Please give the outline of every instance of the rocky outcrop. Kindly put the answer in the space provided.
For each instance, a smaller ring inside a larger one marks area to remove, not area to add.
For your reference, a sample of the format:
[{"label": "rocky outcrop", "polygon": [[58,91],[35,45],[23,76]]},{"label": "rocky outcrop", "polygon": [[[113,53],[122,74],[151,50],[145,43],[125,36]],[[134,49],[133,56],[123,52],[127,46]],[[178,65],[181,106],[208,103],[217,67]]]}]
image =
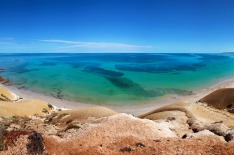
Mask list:
[{"label": "rocky outcrop", "polygon": [[[206,103],[186,103],[182,102],[169,105],[159,108],[147,113],[135,117],[131,115],[117,112],[111,109],[103,107],[96,107],[74,110],[66,110],[54,111],[52,106],[42,101],[22,99],[18,101],[0,101],[0,155],[4,154],[56,154],[60,155],[73,154],[114,154],[181,154],[202,154],[206,155],[213,154],[234,154],[234,115],[225,109],[218,109]],[[10,114],[5,111],[11,111]]]},{"label": "rocky outcrop", "polygon": [[[182,139],[178,138],[160,138],[152,140],[147,139],[143,140],[140,138],[134,137],[128,136],[130,137],[123,137],[115,139],[115,143],[107,143],[104,141],[99,144],[92,144],[92,142],[88,143],[91,146],[87,147],[86,143],[83,143],[83,139],[72,140],[68,143],[63,143],[63,145],[59,145],[59,151],[55,150],[55,146],[61,142],[57,139],[52,137],[46,137],[44,138],[46,145],[47,149],[50,150],[49,153],[54,154],[95,154],[99,155],[104,154],[110,155],[129,154],[137,154],[141,155],[148,154],[166,154],[170,155],[179,154],[188,154],[192,155],[201,154],[205,155],[220,154],[224,154],[228,155],[234,153],[234,143],[225,143],[218,138],[210,136],[201,136],[197,138]],[[113,137],[108,137],[111,138]]]},{"label": "rocky outcrop", "polygon": [[0,77],[0,83],[1,83],[8,86],[12,85],[12,83],[8,80],[4,78],[1,76]]}]

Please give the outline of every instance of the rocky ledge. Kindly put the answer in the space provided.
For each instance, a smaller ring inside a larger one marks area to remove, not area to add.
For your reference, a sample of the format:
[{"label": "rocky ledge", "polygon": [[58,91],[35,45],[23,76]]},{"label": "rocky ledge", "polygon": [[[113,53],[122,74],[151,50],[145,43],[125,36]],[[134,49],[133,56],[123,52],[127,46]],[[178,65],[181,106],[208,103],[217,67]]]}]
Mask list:
[{"label": "rocky ledge", "polygon": [[[191,155],[200,154],[234,154],[234,115],[231,111],[230,102],[227,98],[233,95],[225,95],[225,101],[221,98],[224,95],[210,94],[196,103],[186,103],[182,102],[176,103],[159,108],[138,116],[122,113],[103,107],[95,107],[83,109],[71,110],[66,110],[58,109],[49,104],[42,101],[34,100],[24,100],[26,99],[16,100],[0,101],[0,154],[56,154],[60,155],[73,154],[163,154],[187,154]],[[228,94],[234,90],[229,89],[221,92]]]}]

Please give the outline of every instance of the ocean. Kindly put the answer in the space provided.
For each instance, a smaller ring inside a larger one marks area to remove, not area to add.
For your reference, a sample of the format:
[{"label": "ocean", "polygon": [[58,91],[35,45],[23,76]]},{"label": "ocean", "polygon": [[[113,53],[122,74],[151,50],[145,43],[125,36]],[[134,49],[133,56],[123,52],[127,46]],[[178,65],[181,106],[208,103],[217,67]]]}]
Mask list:
[{"label": "ocean", "polygon": [[189,95],[198,90],[204,89],[221,80],[228,78],[233,77],[234,73],[234,54],[230,53],[214,53],[208,54],[186,53],[159,53],[155,54],[147,53],[108,53],[102,53],[98,54],[90,53],[83,54],[79,53],[73,54],[56,53],[34,54],[25,54],[0,54],[0,68],[4,69],[4,72],[0,72],[0,76],[9,79],[18,89],[26,89],[43,94],[49,95],[64,100],[69,100],[86,103],[106,105],[114,105],[141,104],[150,102],[172,94],[181,95]]}]

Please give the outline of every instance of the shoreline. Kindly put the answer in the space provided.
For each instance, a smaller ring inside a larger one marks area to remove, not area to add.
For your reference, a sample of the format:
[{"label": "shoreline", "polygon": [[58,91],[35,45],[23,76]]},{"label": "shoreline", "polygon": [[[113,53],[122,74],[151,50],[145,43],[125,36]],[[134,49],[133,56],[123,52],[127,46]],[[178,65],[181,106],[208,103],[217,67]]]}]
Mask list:
[{"label": "shoreline", "polygon": [[113,109],[122,113],[126,113],[136,115],[151,111],[151,110],[167,105],[177,102],[192,102],[194,103],[205,96],[214,91],[221,88],[233,88],[234,86],[234,78],[230,78],[228,79],[222,80],[207,88],[208,89],[203,89],[196,92],[195,91],[193,95],[182,96],[176,95],[167,95],[157,100],[151,101],[147,103],[143,104],[131,105],[104,105],[85,103],[73,101],[64,100],[58,99],[48,95],[42,94],[28,90],[20,89],[13,85],[12,86],[8,86],[1,84],[0,85],[6,88],[20,97],[27,99],[37,99],[45,101],[54,106],[59,108],[72,109],[77,109],[90,107],[101,106]]}]

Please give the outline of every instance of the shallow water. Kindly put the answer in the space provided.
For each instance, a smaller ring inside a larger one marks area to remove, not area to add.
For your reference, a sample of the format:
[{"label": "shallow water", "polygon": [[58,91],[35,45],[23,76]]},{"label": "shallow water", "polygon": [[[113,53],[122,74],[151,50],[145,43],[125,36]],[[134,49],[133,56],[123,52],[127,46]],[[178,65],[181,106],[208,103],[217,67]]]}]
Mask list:
[{"label": "shallow water", "polygon": [[88,103],[105,104],[119,104],[117,105],[144,103],[157,99],[168,94],[189,95],[193,91],[205,88],[214,83],[225,78],[234,75],[234,55],[226,53],[221,54],[0,54],[0,68],[4,68],[6,71],[0,74],[13,82],[18,88],[27,89],[41,93],[51,95],[57,98],[82,102]]}]

